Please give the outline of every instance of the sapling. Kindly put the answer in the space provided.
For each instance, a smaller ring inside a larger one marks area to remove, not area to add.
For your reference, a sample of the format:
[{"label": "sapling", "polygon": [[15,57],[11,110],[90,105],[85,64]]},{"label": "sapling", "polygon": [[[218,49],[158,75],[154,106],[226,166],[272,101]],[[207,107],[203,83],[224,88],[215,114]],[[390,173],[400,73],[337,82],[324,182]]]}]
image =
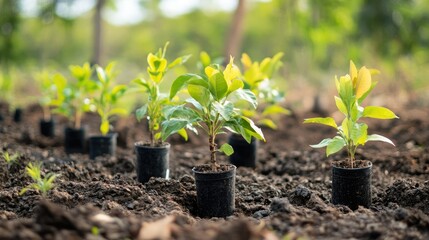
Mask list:
[{"label": "sapling", "polygon": [[109,132],[110,124],[110,118],[115,115],[127,115],[127,110],[118,106],[117,105],[118,101],[125,93],[127,89],[127,85],[115,85],[115,75],[114,69],[115,63],[111,62],[104,70],[102,67],[98,66],[96,68],[98,79],[99,80],[97,84],[99,93],[98,97],[94,98],[94,104],[96,107],[97,112],[101,118],[100,131],[103,136]]},{"label": "sapling", "polygon": [[66,80],[62,75],[58,74],[51,75],[48,71],[42,71],[35,76],[37,80],[41,91],[41,97],[39,102],[42,107],[43,111],[43,118],[46,122],[51,120],[51,107],[58,107],[62,103],[64,98],[63,91],[66,86]]},{"label": "sapling", "polygon": [[368,128],[367,124],[358,121],[362,118],[391,119],[398,118],[392,111],[384,107],[374,106],[370,106],[362,107],[361,104],[375,86],[377,82],[372,81],[371,75],[379,72],[376,70],[371,70],[363,66],[358,71],[354,63],[350,60],[350,71],[348,75],[342,76],[339,79],[335,78],[336,86],[339,96],[335,96],[335,102],[338,109],[344,116],[344,119],[339,126],[332,117],[321,117],[305,119],[304,123],[314,123],[326,125],[337,129],[337,137],[324,139],[318,144],[310,146],[316,148],[326,147],[326,155],[328,156],[339,151],[345,147],[348,154],[348,168],[355,168],[355,156],[357,148],[364,145],[369,141],[382,141],[394,145],[391,140],[383,136],[376,134],[368,135]]},{"label": "sapling", "polygon": [[56,178],[59,175],[51,173],[47,173],[44,177],[42,177],[41,164],[40,162],[34,164],[30,162],[25,169],[27,177],[28,176],[35,182],[33,183],[32,183],[20,191],[20,195],[24,194],[24,193],[30,189],[33,189],[40,192],[44,198],[45,197],[46,197],[48,192],[54,188],[54,184],[53,183]]},{"label": "sapling", "polygon": [[218,171],[219,165],[216,160],[216,152],[222,152],[230,156],[233,152],[232,147],[227,143],[223,144],[218,150],[216,140],[217,135],[224,133],[224,130],[229,130],[235,133],[240,134],[250,143],[252,136],[261,140],[265,140],[261,129],[256,126],[252,120],[244,116],[240,110],[236,108],[234,104],[239,100],[245,100],[256,109],[257,103],[256,97],[249,89],[243,89],[244,84],[240,77],[240,71],[237,66],[233,64],[233,58],[231,58],[229,63],[223,71],[218,64],[210,65],[205,68],[205,74],[187,74],[179,76],[173,83],[170,92],[170,99],[173,99],[182,88],[186,88],[191,98],[187,99],[185,104],[175,106],[171,106],[165,109],[166,120],[162,124],[162,138],[165,139],[170,135],[186,127],[194,130],[195,125],[207,133],[209,145],[211,164],[211,171]]},{"label": "sapling", "polygon": [[[162,50],[161,47],[156,54],[149,53],[147,57],[148,66],[147,71],[149,79],[140,78],[133,80],[140,90],[148,94],[148,98],[147,103],[137,110],[136,113],[137,120],[139,121],[146,117],[148,121],[148,126],[150,137],[150,145],[153,146],[162,144],[161,132],[161,124],[165,117],[163,111],[164,107],[170,104],[168,96],[160,92],[160,85],[163,81],[165,75],[169,70],[178,65],[186,62],[190,56],[189,55],[176,58],[176,59],[169,64],[165,56],[168,44],[168,41]],[[182,130],[179,132],[186,138],[186,131]]]},{"label": "sapling", "polygon": [[284,53],[280,52],[271,57],[264,58],[261,62],[253,61],[251,59],[248,55],[244,53],[241,59],[244,69],[243,75],[244,87],[246,89],[250,89],[257,97],[259,105],[264,108],[260,110],[247,107],[242,108],[243,114],[248,117],[253,119],[259,125],[268,127],[275,130],[277,126],[273,120],[280,115],[285,115],[291,112],[280,105],[284,98],[284,94],[275,87],[272,82],[273,75],[276,73],[282,64],[281,59]]},{"label": "sapling", "polygon": [[73,65],[69,66],[70,71],[72,75],[76,80],[75,82],[69,82],[63,77],[57,76],[67,83],[65,88],[63,90],[63,98],[61,98],[62,102],[59,103],[59,107],[55,109],[56,112],[62,114],[71,120],[72,120],[74,129],[78,129],[81,128],[81,120],[83,116],[84,112],[90,111],[92,106],[91,95],[97,88],[96,82],[91,79],[92,74],[92,70],[88,62],[81,66],[77,66]]}]

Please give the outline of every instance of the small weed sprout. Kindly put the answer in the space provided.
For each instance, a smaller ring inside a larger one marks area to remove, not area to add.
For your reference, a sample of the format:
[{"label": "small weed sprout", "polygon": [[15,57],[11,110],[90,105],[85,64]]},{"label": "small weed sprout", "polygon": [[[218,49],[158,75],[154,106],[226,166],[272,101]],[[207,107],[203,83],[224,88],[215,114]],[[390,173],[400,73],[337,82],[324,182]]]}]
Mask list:
[{"label": "small weed sprout", "polygon": [[19,159],[20,155],[19,153],[15,153],[12,155],[10,155],[8,151],[4,151],[6,152],[2,152],[1,156],[5,161],[7,165],[8,171],[12,166],[18,162],[18,157]]},{"label": "small weed sprout", "polygon": [[7,177],[9,177],[9,173],[13,165],[17,164],[19,159],[20,155],[19,153],[15,153],[12,155],[10,155],[8,151],[4,151],[6,152],[2,152],[1,155],[5,162],[6,162],[7,168],[7,172],[6,170]]},{"label": "small weed sprout", "polygon": [[46,197],[48,192],[54,188],[54,184],[53,183],[56,178],[59,175],[51,173],[47,173],[42,179],[41,167],[41,163],[40,162],[35,164],[31,163],[28,164],[25,169],[26,173],[26,175],[30,177],[34,182],[24,188],[20,191],[20,195],[24,194],[24,193],[30,189],[33,189],[40,192],[43,197]]}]

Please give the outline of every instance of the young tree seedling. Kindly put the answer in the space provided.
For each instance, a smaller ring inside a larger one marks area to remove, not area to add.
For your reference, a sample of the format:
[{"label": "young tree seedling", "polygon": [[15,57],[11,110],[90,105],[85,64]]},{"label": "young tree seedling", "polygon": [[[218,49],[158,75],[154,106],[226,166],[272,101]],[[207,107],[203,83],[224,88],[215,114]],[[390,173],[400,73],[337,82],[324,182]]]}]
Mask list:
[{"label": "young tree seedling", "polygon": [[36,79],[38,80],[41,93],[41,97],[39,102],[42,107],[43,111],[43,120],[47,121],[51,120],[51,108],[60,106],[64,99],[63,91],[66,86],[66,81],[64,77],[59,74],[50,75],[48,71],[44,71],[37,74]]},{"label": "young tree seedling", "polygon": [[[148,121],[148,125],[150,136],[150,144],[153,146],[162,144],[161,129],[161,124],[165,117],[163,113],[164,107],[170,104],[168,96],[160,92],[160,84],[163,82],[165,74],[171,69],[176,66],[186,62],[190,56],[189,55],[176,58],[176,59],[169,64],[165,56],[168,44],[168,41],[162,50],[161,47],[156,54],[149,53],[147,57],[148,66],[147,71],[150,79],[139,78],[132,81],[138,86],[139,90],[148,94],[148,102],[136,111],[136,116],[138,121],[146,117]],[[178,132],[187,140],[186,130],[182,130]]]},{"label": "young tree seedling", "polygon": [[163,139],[176,132],[186,127],[196,132],[195,125],[208,134],[211,165],[211,171],[218,171],[219,165],[216,160],[216,152],[218,151],[230,156],[234,151],[229,144],[225,143],[218,150],[215,141],[217,134],[224,133],[225,129],[241,135],[250,143],[252,136],[261,140],[265,140],[261,129],[256,126],[251,119],[245,117],[239,109],[235,108],[235,104],[238,100],[242,100],[246,101],[256,109],[257,103],[256,97],[249,89],[243,89],[244,84],[240,77],[241,73],[237,66],[233,65],[233,58],[231,58],[229,63],[223,71],[219,65],[212,65],[205,67],[205,75],[191,74],[180,75],[173,83],[170,92],[170,99],[174,98],[181,89],[186,88],[190,96],[186,101],[187,104],[169,107],[164,110],[166,119],[162,124]]},{"label": "young tree seedling", "polygon": [[81,128],[81,120],[84,113],[91,110],[92,102],[91,95],[97,88],[96,81],[91,80],[92,70],[88,62],[82,65],[84,66],[74,66],[76,65],[69,66],[70,71],[72,75],[76,80],[75,82],[68,82],[63,76],[61,80],[67,82],[66,86],[63,90],[62,101],[59,105],[59,107],[55,109],[56,112],[61,114],[65,116],[73,122],[73,127],[77,129]]},{"label": "young tree seedling", "polygon": [[110,118],[115,115],[127,115],[127,110],[118,106],[117,105],[118,101],[125,93],[127,89],[127,85],[115,85],[115,79],[116,75],[114,69],[115,64],[116,63],[112,62],[104,69],[98,65],[96,68],[98,79],[99,80],[97,83],[99,93],[98,97],[94,98],[94,103],[96,107],[98,113],[101,119],[100,130],[101,134],[105,135],[109,132],[110,126]]},{"label": "young tree seedling", "polygon": [[382,141],[394,145],[391,140],[383,136],[376,134],[368,134],[368,127],[366,123],[357,122],[362,118],[389,119],[398,118],[392,111],[384,107],[372,106],[362,107],[361,104],[375,86],[377,82],[373,82],[371,78],[372,74],[378,73],[378,70],[371,70],[363,66],[358,71],[354,63],[350,60],[350,71],[348,75],[342,76],[339,79],[335,78],[336,86],[339,96],[335,96],[335,102],[338,109],[344,116],[344,120],[342,121],[341,125],[337,125],[335,121],[332,117],[321,118],[321,117],[305,119],[304,123],[314,123],[326,125],[337,129],[337,137],[324,139],[318,144],[310,146],[316,148],[326,147],[326,155],[328,156],[339,151],[345,147],[348,154],[349,168],[355,168],[355,156],[357,148],[364,145],[369,141]]},{"label": "young tree seedling", "polygon": [[51,173],[47,173],[42,179],[41,168],[41,163],[36,163],[34,164],[30,162],[25,169],[27,177],[28,176],[35,182],[33,183],[32,183],[20,191],[20,195],[24,194],[24,193],[30,189],[35,189],[33,190],[39,191],[44,198],[46,197],[48,192],[54,188],[54,184],[53,183],[56,178],[59,175]]},{"label": "young tree seedling", "polygon": [[284,94],[277,89],[273,84],[272,80],[273,76],[282,65],[281,59],[284,54],[281,52],[276,54],[271,58],[268,57],[263,59],[260,63],[256,61],[252,61],[248,55],[244,53],[241,59],[244,69],[243,78],[244,76],[244,88],[252,91],[258,99],[259,106],[263,107],[262,111],[260,110],[247,107],[242,108],[243,114],[246,116],[255,120],[258,125],[268,127],[272,129],[277,129],[277,124],[273,121],[277,116],[290,114],[289,110],[286,109],[280,105],[284,98]]}]

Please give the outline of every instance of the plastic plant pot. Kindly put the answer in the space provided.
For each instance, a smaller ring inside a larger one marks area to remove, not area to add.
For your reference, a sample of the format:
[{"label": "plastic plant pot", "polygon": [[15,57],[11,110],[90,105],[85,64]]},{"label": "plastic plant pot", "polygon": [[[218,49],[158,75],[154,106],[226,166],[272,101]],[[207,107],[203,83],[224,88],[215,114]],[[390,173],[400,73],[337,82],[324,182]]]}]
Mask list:
[{"label": "plastic plant pot", "polygon": [[161,146],[151,146],[148,144],[144,144],[140,142],[135,143],[135,147],[137,162],[137,168],[136,168],[138,180],[139,182],[144,183],[148,182],[151,177],[169,178],[169,159],[170,143],[165,143]]},{"label": "plastic plant pot", "polygon": [[16,108],[13,116],[13,121],[17,123],[20,123],[22,120],[23,110],[20,108]]},{"label": "plastic plant pot", "polygon": [[65,151],[67,154],[78,153],[85,153],[86,147],[86,140],[85,135],[86,137],[86,132],[85,128],[76,129],[68,127],[66,127],[64,137],[65,135],[64,143],[65,141]]},{"label": "plastic plant pot", "polygon": [[197,196],[197,206],[199,217],[226,217],[233,214],[235,207],[235,184],[236,166],[232,165],[227,165],[228,170],[220,172],[207,172],[202,169],[210,169],[210,165],[203,165],[192,168],[195,177]]},{"label": "plastic plant pot", "polygon": [[41,119],[39,123],[40,125],[40,134],[47,137],[54,137],[55,135],[55,120],[53,119],[47,120]]},{"label": "plastic plant pot", "polygon": [[111,133],[104,136],[93,136],[89,138],[89,153],[90,159],[95,159],[96,157],[106,155],[115,156],[117,143],[117,133]]},{"label": "plastic plant pot", "polygon": [[257,152],[259,144],[258,140],[252,137],[250,144],[240,135],[235,134],[231,134],[228,139],[228,143],[234,148],[234,152],[229,158],[230,163],[238,167],[246,167],[255,168],[257,160]]},{"label": "plastic plant pot", "polygon": [[368,208],[371,204],[371,177],[372,163],[368,161],[367,167],[357,168],[343,168],[332,165],[332,203],[335,204],[347,205],[350,209],[355,210],[360,206]]}]

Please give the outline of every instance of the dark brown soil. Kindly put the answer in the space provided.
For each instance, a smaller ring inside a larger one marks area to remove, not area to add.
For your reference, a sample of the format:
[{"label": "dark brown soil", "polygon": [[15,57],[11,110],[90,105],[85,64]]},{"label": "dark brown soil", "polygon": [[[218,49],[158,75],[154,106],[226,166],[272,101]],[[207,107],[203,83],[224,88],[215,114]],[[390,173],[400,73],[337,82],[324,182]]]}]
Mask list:
[{"label": "dark brown soil", "polygon": [[[66,156],[62,146],[62,130],[66,123],[63,118],[57,118],[57,137],[53,139],[42,137],[38,132],[38,120],[41,116],[38,107],[31,107],[25,110],[23,124],[13,123],[8,115],[0,125],[0,149],[22,153],[17,165],[8,172],[3,160],[0,164],[0,239],[283,239],[287,234],[287,239],[353,239],[429,239],[429,109],[414,109],[398,112],[402,119],[387,121],[368,122],[370,132],[384,135],[395,141],[396,147],[381,143],[369,143],[357,152],[357,158],[372,161],[372,205],[369,209],[361,207],[354,211],[345,206],[335,206],[330,203],[331,182],[330,169],[333,161],[347,158],[345,151],[326,159],[324,150],[315,150],[307,146],[335,134],[331,129],[313,125],[303,125],[302,121],[313,114],[297,114],[284,118],[279,130],[264,130],[268,142],[260,144],[259,157],[256,169],[238,168],[236,179],[236,209],[233,216],[225,218],[201,219],[196,214],[196,196],[191,167],[209,162],[208,146],[204,137],[191,135],[187,144],[178,137],[171,138],[170,179],[152,179],[146,184],[138,183],[135,170],[134,142],[145,140],[144,124],[136,122],[133,118],[118,120],[115,124],[119,134],[116,158],[100,157],[91,161],[87,155],[77,154]],[[41,160],[44,171],[59,174],[55,187],[44,200],[34,189],[20,196],[20,190],[32,182],[24,173],[25,164]],[[84,120],[97,135],[98,118],[89,114]],[[219,164],[227,163],[227,157],[219,155]],[[218,141],[225,141],[225,136]]]}]

